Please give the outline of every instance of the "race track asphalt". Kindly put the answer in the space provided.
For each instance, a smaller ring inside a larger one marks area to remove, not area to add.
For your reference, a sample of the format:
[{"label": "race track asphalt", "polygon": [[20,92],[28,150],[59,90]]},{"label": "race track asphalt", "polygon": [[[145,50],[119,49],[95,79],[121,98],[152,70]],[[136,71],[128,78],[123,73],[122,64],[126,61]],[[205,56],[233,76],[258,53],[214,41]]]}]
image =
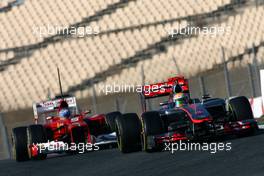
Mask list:
[{"label": "race track asphalt", "polygon": [[262,131],[260,134],[248,137],[226,139],[226,142],[232,142],[232,151],[220,151],[215,154],[212,154],[207,151],[179,151],[172,154],[168,151],[153,153],[138,152],[129,154],[122,154],[116,149],[110,149],[82,154],[74,155],[62,155],[48,158],[47,160],[41,161],[30,161],[18,163],[12,160],[0,160],[0,176],[45,176],[49,175],[64,176],[72,175],[75,176],[81,176],[85,175],[90,176],[165,176],[173,175],[178,176],[198,175],[209,176],[217,175],[234,176],[264,176],[264,134]]}]

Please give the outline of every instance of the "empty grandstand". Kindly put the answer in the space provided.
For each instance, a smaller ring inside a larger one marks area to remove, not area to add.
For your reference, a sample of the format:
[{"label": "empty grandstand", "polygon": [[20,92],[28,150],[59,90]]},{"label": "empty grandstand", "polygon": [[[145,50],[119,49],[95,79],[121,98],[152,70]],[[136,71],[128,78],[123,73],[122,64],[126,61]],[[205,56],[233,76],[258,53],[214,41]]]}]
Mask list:
[{"label": "empty grandstand", "polygon": [[[104,101],[105,94],[98,89],[103,85],[122,84],[137,85],[165,80],[171,74],[181,74],[191,78],[191,88],[194,96],[200,96],[204,93],[222,97],[243,94],[250,96],[259,96],[258,78],[253,70],[249,76],[247,69],[260,69],[263,63],[264,49],[264,22],[262,18],[264,13],[263,0],[206,0],[202,1],[194,0],[65,0],[26,0],[22,1],[5,1],[0,8],[0,41],[0,106],[2,111],[6,112],[15,111],[31,107],[33,101],[43,100],[59,94],[59,87],[57,83],[56,68],[60,68],[62,76],[63,92],[77,95],[78,99],[84,100],[97,95],[97,100],[93,99],[94,104],[98,104],[96,110],[104,112],[116,108],[116,95],[108,96],[109,101]],[[81,29],[97,30],[81,37],[70,33],[69,29]],[[189,34],[181,34],[189,28],[193,28],[198,31]],[[228,69],[230,86],[223,72],[224,68]],[[201,29],[211,29],[211,33],[201,33]],[[129,98],[131,94],[123,94],[120,96]],[[131,102],[137,101],[135,96]],[[240,72],[239,76],[232,74]]]}]

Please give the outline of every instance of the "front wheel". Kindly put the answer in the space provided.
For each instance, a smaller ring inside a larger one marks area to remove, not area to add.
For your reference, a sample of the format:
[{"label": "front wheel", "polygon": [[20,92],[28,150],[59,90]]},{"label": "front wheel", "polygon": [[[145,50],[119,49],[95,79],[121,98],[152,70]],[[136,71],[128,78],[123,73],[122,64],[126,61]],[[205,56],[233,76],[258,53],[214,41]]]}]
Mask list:
[{"label": "front wheel", "polygon": [[12,142],[13,156],[16,161],[25,161],[29,160],[27,140],[27,127],[17,127],[12,130],[12,134],[11,139],[12,137]]}]

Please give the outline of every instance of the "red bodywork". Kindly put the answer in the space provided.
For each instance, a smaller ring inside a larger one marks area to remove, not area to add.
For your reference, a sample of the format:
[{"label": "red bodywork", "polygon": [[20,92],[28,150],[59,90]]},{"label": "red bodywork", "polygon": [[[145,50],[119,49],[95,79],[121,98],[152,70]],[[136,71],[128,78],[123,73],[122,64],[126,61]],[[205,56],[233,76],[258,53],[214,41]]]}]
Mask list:
[{"label": "red bodywork", "polygon": [[44,126],[46,129],[52,131],[53,133],[52,139],[56,141],[59,140],[60,140],[61,137],[67,134],[69,134],[71,137],[71,141],[73,141],[71,134],[72,129],[76,127],[83,127],[85,132],[85,136],[87,136],[87,142],[89,143],[93,142],[91,140],[91,135],[89,131],[88,125],[84,122],[83,118],[85,118],[81,115],[79,115],[72,118],[70,119],[58,117],[53,117],[49,120],[47,122]]},{"label": "red bodywork", "polygon": [[[73,130],[79,130],[78,134],[83,135],[81,136],[85,139],[84,143],[89,144],[94,144],[96,136],[106,132],[106,127],[107,125],[105,119],[105,115],[101,114],[95,115],[91,117],[87,116],[88,112],[78,113],[78,110],[75,98],[73,97],[68,97],[68,98],[52,100],[33,104],[34,115],[35,117],[35,124],[42,124],[47,134],[47,138],[48,142],[54,141],[59,143],[62,142],[70,144],[72,143],[76,143],[75,138],[74,140]],[[72,115],[68,118],[64,117],[59,117],[58,113],[61,108],[59,105],[63,101],[67,101],[70,110]],[[37,156],[39,151],[36,145],[29,145],[32,156]],[[51,154],[52,152],[47,151]]]},{"label": "red bodywork", "polygon": [[[84,135],[86,138],[85,143],[92,144],[96,143],[94,137],[101,134],[105,133],[105,129],[100,127],[106,126],[105,118],[104,114],[95,115],[91,117],[86,117],[85,114],[79,114],[81,115],[76,115],[72,118],[50,117],[48,118],[47,122],[43,125],[47,132],[52,132],[52,135],[47,137],[49,141],[54,141],[58,142],[61,141],[65,142],[64,136],[68,136],[67,141],[69,143],[74,143],[74,137],[72,131],[75,128],[79,128],[81,127],[83,129]],[[33,157],[38,155],[39,151],[35,146],[31,145],[30,148],[31,154]],[[91,126],[93,126],[97,128],[95,129],[91,129],[91,127],[87,124],[92,124]],[[53,152],[48,152],[51,153]]]}]

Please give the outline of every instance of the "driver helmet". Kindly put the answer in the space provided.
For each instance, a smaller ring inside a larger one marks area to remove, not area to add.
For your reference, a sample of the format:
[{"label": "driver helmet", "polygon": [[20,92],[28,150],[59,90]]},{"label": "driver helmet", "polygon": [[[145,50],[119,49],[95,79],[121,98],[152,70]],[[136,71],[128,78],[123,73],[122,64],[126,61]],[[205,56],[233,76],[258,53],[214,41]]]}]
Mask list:
[{"label": "driver helmet", "polygon": [[173,100],[174,102],[176,107],[181,107],[188,104],[188,94],[186,93],[179,92],[181,93],[177,93],[173,96]]},{"label": "driver helmet", "polygon": [[62,109],[59,111],[59,115],[60,117],[69,118],[71,114],[69,109]]},{"label": "driver helmet", "polygon": [[70,109],[69,111],[68,103],[64,100],[62,101],[61,102],[59,108],[59,115],[60,117],[69,118],[71,114]]}]

